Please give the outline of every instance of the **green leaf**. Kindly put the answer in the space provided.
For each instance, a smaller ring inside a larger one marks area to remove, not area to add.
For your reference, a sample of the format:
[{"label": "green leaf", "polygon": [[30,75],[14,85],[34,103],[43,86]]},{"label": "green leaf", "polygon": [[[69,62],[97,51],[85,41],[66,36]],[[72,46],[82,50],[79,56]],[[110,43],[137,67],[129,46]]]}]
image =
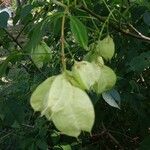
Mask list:
[{"label": "green leaf", "polygon": [[36,48],[34,47],[38,47],[37,46],[40,42],[42,37],[43,29],[43,27],[45,23],[43,20],[42,22],[41,22],[36,25],[35,26],[31,31],[29,35],[30,39],[27,43],[24,48],[26,52],[30,52],[32,50]]},{"label": "green leaf", "polygon": [[39,150],[47,150],[48,149],[48,145],[47,144],[44,140],[39,139],[36,141],[36,145],[41,149]]},{"label": "green leaf", "polygon": [[33,61],[38,68],[42,68],[44,63],[45,63],[51,60],[52,56],[52,52],[50,46],[49,48],[45,42],[41,42],[37,47],[34,48],[36,49],[32,49],[31,53],[31,57]]},{"label": "green leaf", "polygon": [[28,5],[24,6],[21,10],[20,15],[20,19],[21,19],[25,18],[29,13],[30,15],[32,8],[33,10],[33,6],[31,5]]},{"label": "green leaf", "polygon": [[80,45],[81,46],[85,49],[87,50],[88,49],[87,44],[88,46],[88,37],[87,30],[83,23],[77,18],[73,16],[71,16],[70,19],[70,24],[71,30],[76,40]]},{"label": "green leaf", "polygon": [[9,18],[9,14],[8,13],[4,11],[5,12],[1,12],[0,15],[0,28],[7,28],[7,23]]},{"label": "green leaf", "polygon": [[103,99],[107,102],[110,106],[115,107],[120,109],[119,104],[120,106],[120,99],[121,101],[120,94],[118,93],[119,92],[114,89],[107,91],[103,93],[102,94]]},{"label": "green leaf", "polygon": [[52,83],[55,77],[53,77],[55,76],[51,77],[47,79],[39,85],[36,89],[32,94],[30,101],[30,103],[32,107],[34,110],[35,111],[43,111],[44,107],[44,104],[46,100],[47,93],[48,93]]},{"label": "green leaf", "polygon": [[143,19],[146,25],[147,24],[149,27],[150,25],[150,12],[145,12],[143,16]]},{"label": "green leaf", "polygon": [[60,140],[60,134],[56,131],[54,130],[52,134],[51,135],[51,139],[54,145],[58,144],[58,143]]},{"label": "green leaf", "polygon": [[69,145],[61,145],[61,148],[64,150],[72,150],[71,146]]},{"label": "green leaf", "polygon": [[1,64],[0,65],[0,77],[2,77],[6,72],[8,65],[9,61],[7,60],[6,60]]},{"label": "green leaf", "polygon": [[13,100],[9,99],[9,100],[2,101],[1,99],[0,104],[0,113],[4,115],[4,119],[5,123],[7,123],[9,125],[13,125],[13,124],[15,121],[20,124],[21,123],[23,122],[25,115],[23,107],[17,100]]},{"label": "green leaf", "polygon": [[53,149],[56,150],[61,150],[63,149],[59,146],[54,146]]},{"label": "green leaf", "polygon": [[90,132],[93,126],[94,120],[94,109],[92,104],[91,101],[86,93],[80,89],[71,85],[69,81],[66,79],[65,75],[58,75],[54,80],[51,86],[51,88],[47,96],[46,107],[42,114],[46,116],[49,120],[51,119],[55,125],[57,129],[61,131],[63,133],[70,136],[78,137],[81,131],[85,131]]},{"label": "green leaf", "polygon": [[[48,32],[48,31],[52,33],[56,34],[55,30],[57,30],[58,33],[59,31],[57,21],[60,20],[58,21],[62,20],[60,19],[63,15],[63,13],[56,13],[52,14],[53,15],[46,17],[48,18],[42,18],[44,19],[40,22],[34,25],[33,29],[30,31],[29,36],[30,39],[25,46],[25,51],[29,52],[33,49],[35,49],[35,47],[39,44],[42,39],[42,38],[45,34],[47,36],[46,32]],[[49,28],[50,25],[50,30]]]},{"label": "green leaf", "polygon": [[147,137],[141,142],[139,150],[149,150],[150,146],[150,136]]},{"label": "green leaf", "polygon": [[132,71],[140,72],[145,70],[143,69],[148,69],[146,68],[150,67],[150,52],[148,51],[149,52],[144,52],[140,54],[140,55],[135,57],[128,63],[127,63],[129,66],[129,71],[134,70]]},{"label": "green leaf", "polygon": [[50,26],[49,31],[50,29],[50,32],[54,34],[56,36],[58,36],[60,34],[61,30],[61,26],[62,18],[64,14],[65,13],[60,12],[56,12],[58,13],[50,14],[48,17],[48,26]]},{"label": "green leaf", "polygon": [[8,57],[0,64],[0,77],[6,74],[6,71],[8,67],[9,62],[16,63],[14,62],[18,61],[18,58],[19,60],[22,56],[21,53],[10,53]]},{"label": "green leaf", "polygon": [[36,146],[35,143],[32,143],[28,148],[28,150],[34,150],[38,148]]}]

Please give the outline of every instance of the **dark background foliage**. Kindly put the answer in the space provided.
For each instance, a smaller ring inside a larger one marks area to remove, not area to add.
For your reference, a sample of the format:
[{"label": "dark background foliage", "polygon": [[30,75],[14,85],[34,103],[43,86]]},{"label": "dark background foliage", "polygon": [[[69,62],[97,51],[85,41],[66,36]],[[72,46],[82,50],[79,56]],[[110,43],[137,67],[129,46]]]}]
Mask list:
[{"label": "dark background foliage", "polygon": [[[44,117],[40,117],[40,114],[34,112],[30,105],[30,97],[35,88],[48,77],[60,73],[61,69],[60,36],[62,15],[64,8],[55,1],[34,1],[30,0],[24,4],[15,6],[16,10],[13,19],[14,26],[7,26],[7,18],[8,14],[4,13],[0,13],[0,74],[1,78],[0,83],[0,149],[5,150],[41,150],[52,149],[56,150],[62,149],[67,150],[74,149],[92,150],[107,149],[123,149],[128,150],[132,149],[149,150],[150,148],[150,98],[149,88],[150,84],[150,73],[149,69],[150,65],[150,4],[149,0],[113,0],[84,0],[82,1],[64,0],[65,5],[70,4],[69,10],[70,14],[77,17],[86,27],[88,31],[89,40],[88,45],[98,40],[102,27],[103,31],[101,38],[105,37],[109,33],[114,39],[116,50],[115,55],[110,62],[105,62],[117,73],[117,82],[115,89],[120,93],[121,99],[121,110],[109,106],[100,96],[90,92],[90,96],[95,106],[96,118],[93,130],[91,135],[84,133],[77,139],[60,134],[56,129],[53,124]],[[70,31],[69,18],[66,18],[65,29],[65,38],[67,42],[65,49],[67,68],[69,69],[73,63],[73,60],[82,60],[87,52],[79,44],[75,43]],[[52,59],[41,68],[37,68],[30,56],[30,51],[43,39],[48,45],[53,47]],[[54,11],[59,12],[55,15],[50,17],[49,13]],[[41,22],[38,21],[42,18]]]}]

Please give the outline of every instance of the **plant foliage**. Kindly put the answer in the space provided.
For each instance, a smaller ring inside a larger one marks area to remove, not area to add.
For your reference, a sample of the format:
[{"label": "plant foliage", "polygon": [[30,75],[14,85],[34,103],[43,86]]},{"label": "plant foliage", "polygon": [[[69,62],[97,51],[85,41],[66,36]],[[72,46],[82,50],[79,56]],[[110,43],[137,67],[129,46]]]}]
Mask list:
[{"label": "plant foliage", "polygon": [[[149,150],[150,146],[149,129],[150,121],[149,117],[150,113],[149,109],[150,105],[149,101],[150,71],[149,73],[150,61],[150,4],[148,0],[116,0],[112,1],[108,0],[44,0],[40,1],[30,0],[25,3],[14,8],[14,16],[10,19],[7,12],[0,12],[0,116],[0,148],[7,150],[46,150],[51,149],[58,150],[101,149],[134,149]],[[11,20],[13,21],[13,26],[7,23]]]}]

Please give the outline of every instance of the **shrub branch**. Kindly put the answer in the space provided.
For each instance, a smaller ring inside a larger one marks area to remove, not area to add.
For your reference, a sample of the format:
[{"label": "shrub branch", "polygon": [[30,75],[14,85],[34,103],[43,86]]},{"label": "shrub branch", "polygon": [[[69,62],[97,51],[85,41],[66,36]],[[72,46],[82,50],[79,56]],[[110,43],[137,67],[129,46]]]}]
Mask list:
[{"label": "shrub branch", "polygon": [[[120,24],[117,22],[111,19],[109,21],[111,26],[109,27],[111,27],[117,31],[121,33],[132,37],[137,39],[144,40],[142,41],[150,43],[150,37],[148,37],[139,32],[135,27],[132,26],[134,25],[129,24],[131,25],[125,25],[121,27],[120,28]],[[86,7],[84,6],[79,7],[84,11],[86,12],[97,19],[102,22],[105,22],[107,18],[108,17],[101,16],[96,14],[92,11]],[[136,33],[131,32],[133,31]]]}]

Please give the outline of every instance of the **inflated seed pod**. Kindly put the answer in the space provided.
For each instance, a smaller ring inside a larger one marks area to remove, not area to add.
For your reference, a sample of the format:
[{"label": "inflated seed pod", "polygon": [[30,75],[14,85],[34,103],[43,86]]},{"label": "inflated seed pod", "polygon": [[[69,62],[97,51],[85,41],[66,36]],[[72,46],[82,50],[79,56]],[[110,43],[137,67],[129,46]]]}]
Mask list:
[{"label": "inflated seed pod", "polygon": [[112,69],[106,66],[103,66],[99,68],[101,71],[101,73],[99,77],[98,82],[95,83],[92,89],[98,94],[104,93],[103,92],[108,90],[110,89],[115,85],[116,81],[116,75]]},{"label": "inflated seed pod", "polygon": [[99,40],[97,43],[96,47],[96,51],[98,54],[98,55],[102,56],[105,60],[109,60],[113,57],[115,50],[115,45],[113,39],[109,36],[108,36],[102,40]]},{"label": "inflated seed pod", "polygon": [[76,80],[80,84],[80,88],[87,90],[89,90],[95,83],[99,78],[100,74],[100,70],[99,70],[97,65],[94,64],[86,61],[82,61],[80,62],[75,62],[74,67],[73,65],[72,71],[73,75]]}]

